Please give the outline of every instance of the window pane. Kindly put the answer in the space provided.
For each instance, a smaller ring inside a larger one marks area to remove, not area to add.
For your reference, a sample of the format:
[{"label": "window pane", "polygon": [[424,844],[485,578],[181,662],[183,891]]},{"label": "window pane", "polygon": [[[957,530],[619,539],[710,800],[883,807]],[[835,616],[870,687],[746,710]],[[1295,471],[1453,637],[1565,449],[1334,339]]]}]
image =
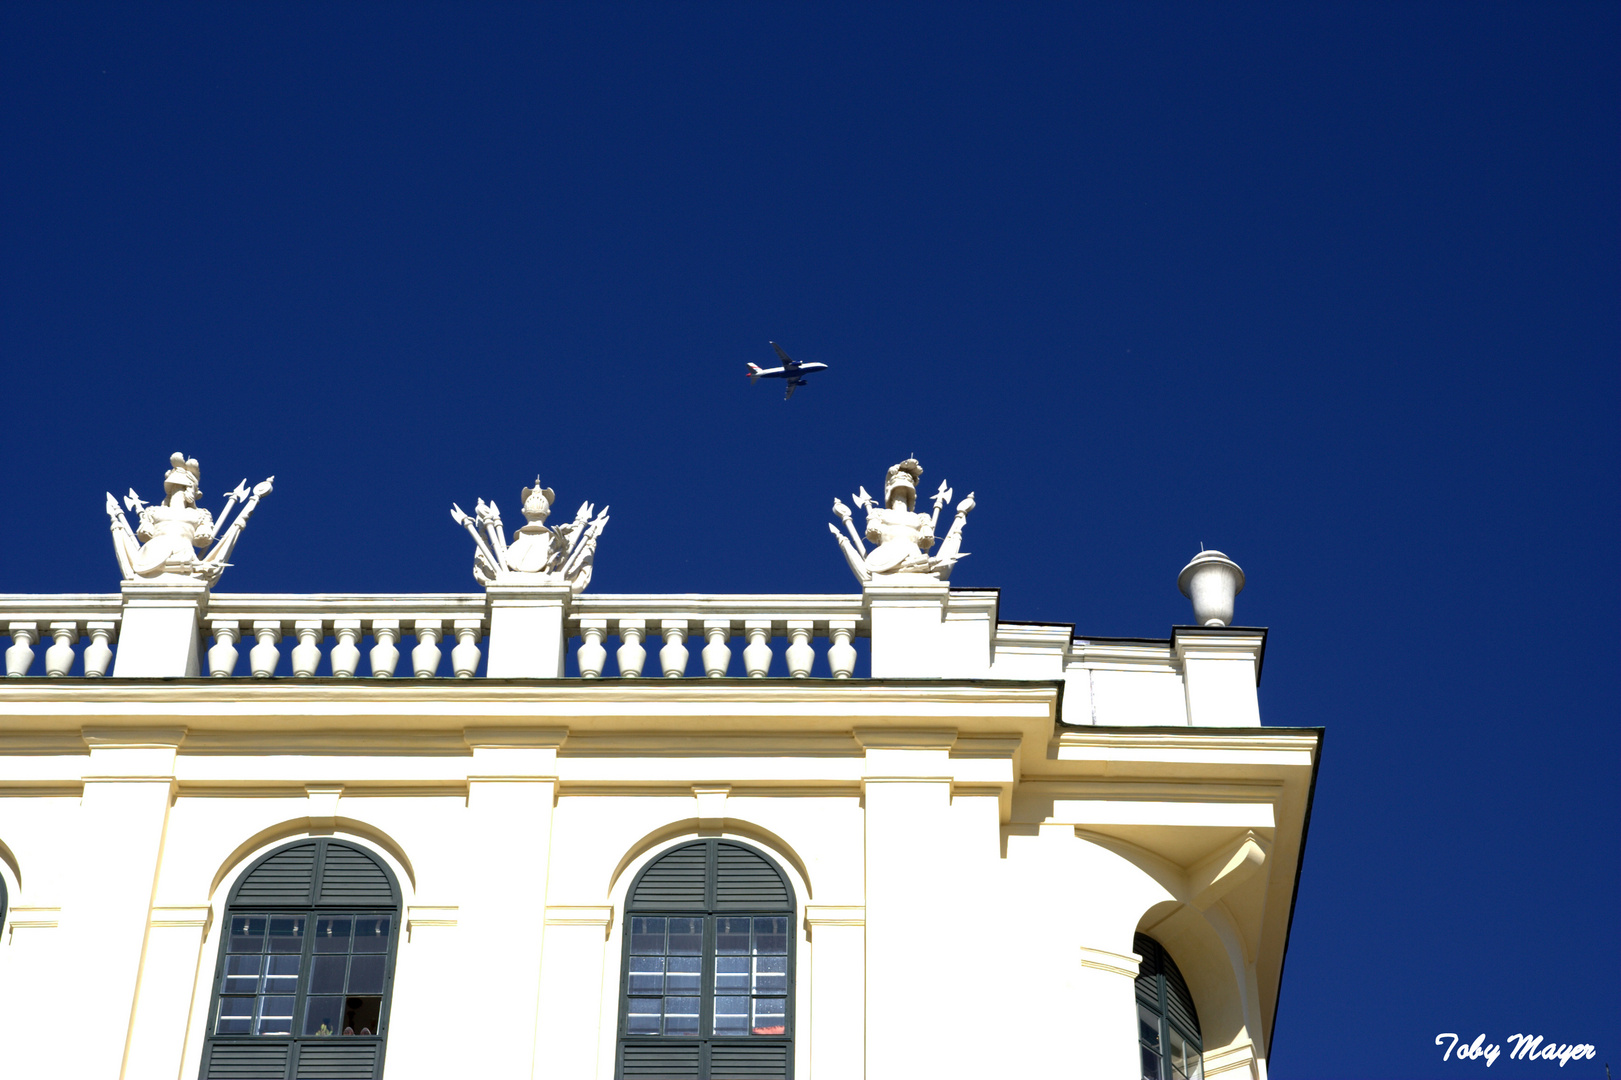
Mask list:
[{"label": "window pane", "polygon": [[313,1036],[327,1036],[336,1035],[340,1029],[339,1023],[342,1011],[343,997],[310,997],[307,1002],[303,1034]]},{"label": "window pane", "polygon": [[727,1035],[743,1035],[748,1033],[750,999],[745,996],[719,996],[715,998],[714,1034],[718,1036]]},{"label": "window pane", "polygon": [[290,1034],[292,1027],[292,1016],[295,999],[291,996],[266,996],[261,998],[261,1008],[258,1029],[258,1034],[264,1035],[275,1034]]},{"label": "window pane", "polygon": [[697,994],[701,992],[701,956],[673,956],[667,960],[667,991],[674,994]]},{"label": "window pane", "polygon": [[289,953],[296,954],[302,951],[305,921],[305,917],[278,917],[269,919],[269,953]]},{"label": "window pane", "polygon": [[669,954],[674,955],[700,955],[702,948],[703,918],[670,918],[669,923]]},{"label": "window pane", "polygon": [[260,972],[261,957],[257,955],[235,955],[226,957],[226,971],[222,984],[222,993],[240,993],[251,994],[257,992]]},{"label": "window pane", "polygon": [[648,955],[662,955],[665,951],[664,945],[665,919],[660,918],[636,917],[631,920],[631,952],[635,954]]},{"label": "window pane", "polygon": [[267,958],[264,988],[265,993],[291,994],[296,992],[300,961],[299,955],[271,955]]},{"label": "window pane", "polygon": [[221,997],[220,1002],[220,1009],[216,1031],[220,1034],[250,1034],[252,1018],[256,999],[252,997]]},{"label": "window pane", "polygon": [[717,993],[748,993],[750,980],[750,958],[746,956],[720,956],[716,961],[715,989]]},{"label": "window pane", "polygon": [[309,992],[313,994],[341,994],[344,989],[345,971],[348,957],[342,956],[321,956],[313,958],[313,964]]},{"label": "window pane", "polygon": [[347,989],[350,994],[382,994],[384,978],[385,957],[381,955],[364,954],[354,956],[350,963],[349,978]]},{"label": "window pane", "polygon": [[785,955],[787,951],[787,931],[788,919],[784,917],[763,917],[754,919],[754,928],[756,937],[755,950],[758,954]]},{"label": "window pane", "polygon": [[760,956],[755,960],[756,970],[754,989],[756,993],[784,994],[787,989],[786,956]]},{"label": "window pane", "polygon": [[257,953],[263,951],[263,939],[266,927],[265,917],[247,916],[233,916],[231,922],[231,933],[228,951],[232,953]]},{"label": "window pane", "polygon": [[665,1009],[665,1033],[671,1035],[696,1036],[699,1032],[699,999],[695,997],[666,997],[664,1001]]},{"label": "window pane", "polygon": [[381,997],[365,996],[350,996],[345,999],[343,1036],[354,1035],[366,1036],[378,1034],[381,1001]]},{"label": "window pane", "polygon": [[664,959],[660,957],[634,956],[630,960],[630,966],[628,978],[628,990],[633,993],[643,992],[660,993],[663,989],[663,975]]},{"label": "window pane", "polygon": [[314,949],[318,953],[347,952],[349,948],[352,923],[351,916],[338,916],[336,917],[324,917],[317,920]]},{"label": "window pane", "polygon": [[1146,1046],[1157,1052],[1160,1048],[1160,1021],[1157,1015],[1139,1004],[1138,1008],[1139,1018],[1139,1040]]},{"label": "window pane", "polygon": [[357,917],[355,924],[353,951],[357,953],[386,953],[392,919],[387,916]]},{"label": "window pane", "polygon": [[627,1032],[636,1035],[660,1035],[661,1009],[661,998],[630,998],[627,1022]]},{"label": "window pane", "polygon": [[1161,1080],[1159,1055],[1146,1046],[1141,1046],[1142,1076],[1143,1080]]},{"label": "window pane", "polygon": [[786,1030],[785,1013],[786,998],[759,998],[754,1001],[755,1012],[751,1033],[755,1035],[784,1035]]},{"label": "window pane", "polygon": [[751,920],[745,917],[721,917],[716,919],[716,950],[719,955],[748,955],[750,951],[750,928]]}]

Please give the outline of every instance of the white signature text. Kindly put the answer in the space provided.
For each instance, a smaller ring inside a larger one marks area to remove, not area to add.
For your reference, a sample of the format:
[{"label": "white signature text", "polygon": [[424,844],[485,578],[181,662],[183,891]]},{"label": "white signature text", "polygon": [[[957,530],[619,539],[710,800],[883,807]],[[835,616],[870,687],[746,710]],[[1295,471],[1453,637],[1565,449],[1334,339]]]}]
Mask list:
[{"label": "white signature text", "polygon": [[[1592,1044],[1561,1044],[1545,1041],[1544,1036],[1516,1033],[1504,1041],[1515,1045],[1508,1055],[1510,1060],[1539,1060],[1556,1061],[1561,1068],[1569,1061],[1595,1058],[1596,1050]],[[1484,1058],[1488,1068],[1496,1061],[1502,1050],[1500,1045],[1486,1043],[1484,1034],[1479,1035],[1471,1042],[1460,1046],[1460,1036],[1455,1033],[1441,1033],[1435,1037],[1435,1046],[1447,1045],[1442,1060],[1476,1060]]]}]

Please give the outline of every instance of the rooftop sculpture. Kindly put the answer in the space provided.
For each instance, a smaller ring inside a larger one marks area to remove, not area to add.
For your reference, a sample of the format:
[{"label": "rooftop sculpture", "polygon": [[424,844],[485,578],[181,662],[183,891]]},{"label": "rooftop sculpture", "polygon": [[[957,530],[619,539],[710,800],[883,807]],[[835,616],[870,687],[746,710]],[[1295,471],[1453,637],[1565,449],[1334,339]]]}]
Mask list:
[{"label": "rooftop sculpture", "polygon": [[516,530],[509,547],[497,504],[479,499],[471,517],[453,502],[452,519],[467,530],[475,542],[474,578],[481,584],[567,584],[574,594],[585,590],[591,578],[597,541],[608,521],[607,506],[593,518],[594,506],[588,502],[582,504],[573,523],[556,527],[545,525],[555,496],[552,489],[541,487],[538,475],[533,486],[521,490],[522,512],[527,522]]},{"label": "rooftop sculpture", "polygon": [[955,563],[968,555],[959,551],[967,514],[976,506],[972,492],[957,504],[954,520],[936,555],[929,554],[936,542],[935,530],[942,510],[955,494],[943,479],[933,499],[933,515],[915,512],[918,484],[924,471],[918,461],[911,457],[889,468],[884,485],[884,505],[879,505],[862,487],[852,501],[867,512],[865,539],[877,546],[868,552],[853,522],[851,509],[836,497],[832,510],[841,520],[848,537],[832,524],[828,525],[858,580],[864,584],[877,580],[900,584],[924,578],[947,581]]},{"label": "rooftop sculpture", "polygon": [[[133,532],[116,497],[107,492],[106,503],[118,562],[126,580],[203,582],[211,587],[218,580],[246,524],[261,498],[272,491],[273,476],[248,490],[245,479],[231,492],[217,524],[209,511],[198,507],[200,472],[198,461],[177,452],[171,456],[171,466],[164,480],[164,500],[151,506],[131,488],[124,499],[125,508],[138,514],[138,526]],[[235,521],[225,525],[238,502],[244,504]]]}]

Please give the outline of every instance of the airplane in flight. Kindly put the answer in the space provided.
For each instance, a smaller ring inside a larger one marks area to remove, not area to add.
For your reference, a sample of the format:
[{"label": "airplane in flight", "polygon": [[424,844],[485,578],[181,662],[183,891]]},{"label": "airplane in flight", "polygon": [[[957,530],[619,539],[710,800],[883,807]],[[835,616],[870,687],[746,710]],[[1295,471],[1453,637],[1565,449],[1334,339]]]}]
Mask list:
[{"label": "airplane in flight", "polygon": [[753,363],[748,363],[747,375],[752,385],[759,378],[779,378],[787,380],[786,386],[785,401],[791,399],[796,389],[805,384],[804,375],[825,370],[829,366],[823,363],[803,363],[795,361],[775,342],[770,343],[783,362],[783,367],[764,369]]}]

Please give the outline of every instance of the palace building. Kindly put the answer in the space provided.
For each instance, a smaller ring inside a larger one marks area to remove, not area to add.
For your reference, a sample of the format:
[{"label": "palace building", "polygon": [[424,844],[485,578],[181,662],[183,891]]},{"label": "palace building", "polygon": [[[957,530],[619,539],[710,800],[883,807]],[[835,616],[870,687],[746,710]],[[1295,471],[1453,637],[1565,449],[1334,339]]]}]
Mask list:
[{"label": "palace building", "polygon": [[931,514],[918,509],[922,467],[910,459],[887,471],[882,496],[834,502],[833,534],[859,589],[832,595],[604,595],[587,587],[609,518],[587,503],[569,524],[551,524],[552,490],[524,487],[521,525],[510,532],[493,502],[451,514],[471,538],[478,591],[459,594],[242,594],[215,590],[230,559],[252,558],[243,530],[272,485],[238,486],[218,520],[198,503],[199,463],[175,454],[159,502],[108,496],[119,592],[0,596],[7,678],[0,682],[0,1068],[7,1077],[168,1080],[530,1080],[898,1080],[912,1077],[1265,1078],[1322,733],[1261,725],[1257,695],[1267,631],[1231,625],[1243,571],[1219,552],[1201,552],[1180,574],[1194,617],[1159,640],[1089,637],[1072,626],[1001,621],[996,591],[950,587],[973,502],[940,485]]}]

